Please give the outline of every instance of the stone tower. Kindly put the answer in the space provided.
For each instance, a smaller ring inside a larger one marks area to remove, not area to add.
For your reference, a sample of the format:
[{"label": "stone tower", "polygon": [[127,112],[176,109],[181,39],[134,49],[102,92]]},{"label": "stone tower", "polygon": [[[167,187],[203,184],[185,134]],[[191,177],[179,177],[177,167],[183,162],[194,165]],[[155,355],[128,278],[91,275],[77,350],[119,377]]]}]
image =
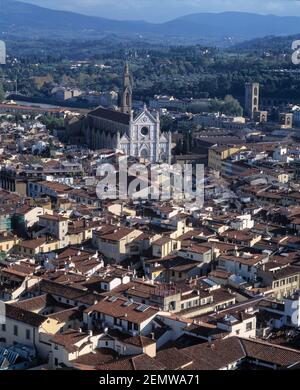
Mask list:
[{"label": "stone tower", "polygon": [[246,83],[245,86],[245,113],[249,118],[253,119],[254,115],[255,112],[259,111],[259,89],[260,87],[258,83]]},{"label": "stone tower", "polygon": [[132,77],[129,71],[129,67],[128,62],[126,62],[124,72],[123,87],[123,91],[121,101],[121,111],[126,114],[131,114],[132,110],[132,100],[133,86]]}]

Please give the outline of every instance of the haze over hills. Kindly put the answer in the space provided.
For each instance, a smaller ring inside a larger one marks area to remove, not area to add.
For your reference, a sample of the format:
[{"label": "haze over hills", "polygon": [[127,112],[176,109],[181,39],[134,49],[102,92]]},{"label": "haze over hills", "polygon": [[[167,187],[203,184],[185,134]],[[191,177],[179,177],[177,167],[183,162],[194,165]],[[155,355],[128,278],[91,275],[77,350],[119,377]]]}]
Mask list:
[{"label": "haze over hills", "polygon": [[33,38],[100,38],[109,34],[124,34],[134,37],[141,36],[145,38],[152,36],[159,37],[164,36],[169,37],[173,36],[183,37],[188,40],[193,38],[219,40],[230,37],[235,41],[249,40],[270,35],[291,35],[300,33],[300,17],[283,17],[271,15],[262,15],[237,12],[209,13],[201,13],[184,16],[164,23],[156,24],[143,21],[119,21],[98,17],[88,16],[66,11],[57,11],[13,0],[0,0],[0,30],[3,36],[21,36]]}]

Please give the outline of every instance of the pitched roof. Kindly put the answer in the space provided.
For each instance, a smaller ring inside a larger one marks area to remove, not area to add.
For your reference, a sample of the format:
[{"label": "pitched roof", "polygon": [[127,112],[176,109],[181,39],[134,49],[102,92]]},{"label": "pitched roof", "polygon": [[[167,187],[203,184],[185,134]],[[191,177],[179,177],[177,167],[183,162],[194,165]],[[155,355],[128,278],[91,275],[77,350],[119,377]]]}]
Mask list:
[{"label": "pitched roof", "polygon": [[183,351],[176,348],[169,348],[171,349],[166,349],[159,352],[158,352],[156,358],[155,356],[155,361],[166,368],[168,370],[176,370],[184,368],[193,363],[193,359],[187,354]]},{"label": "pitched roof", "polygon": [[256,359],[283,367],[287,367],[300,362],[300,352],[292,349],[275,345],[258,340],[239,339],[247,355],[248,358]]},{"label": "pitched roof", "polygon": [[229,337],[231,338],[220,340],[216,340],[212,343],[205,343],[188,347],[183,349],[183,353],[184,352],[193,359],[194,363],[191,367],[194,369],[196,368],[200,370],[219,370],[246,357],[245,353],[238,338],[234,337]]},{"label": "pitched roof", "polygon": [[148,306],[145,311],[140,311],[136,309],[142,304],[134,303],[130,304],[129,306],[125,305],[128,300],[121,298],[116,298],[113,302],[106,298],[95,305],[85,310],[85,312],[91,313],[92,312],[96,312],[103,313],[111,317],[124,319],[131,322],[139,324],[145,321],[153,316],[159,312],[159,310],[153,307]]},{"label": "pitched roof", "polygon": [[91,112],[87,115],[97,117],[127,125],[129,125],[130,119],[130,115],[121,112],[108,109],[105,109],[100,107],[96,109]]},{"label": "pitched roof", "polygon": [[68,286],[58,283],[43,279],[30,290],[51,294],[55,296],[59,296],[68,299],[76,301],[83,304],[92,305],[99,300],[103,298],[96,294],[91,293],[91,292],[74,287]]},{"label": "pitched roof", "polygon": [[62,346],[69,352],[74,352],[79,349],[78,348],[75,344],[80,341],[89,336],[87,333],[77,332],[79,331],[73,330],[72,329],[60,334],[56,334],[55,336],[51,338],[51,342]]},{"label": "pitched roof", "polygon": [[152,358],[147,355],[143,354],[144,355],[140,355],[123,358],[108,364],[101,365],[97,368],[100,370],[110,371],[123,370],[129,371],[136,370],[153,370],[151,371],[163,370],[166,368]]},{"label": "pitched roof", "polygon": [[46,321],[46,317],[43,316],[17,307],[9,304],[5,305],[6,310],[6,314],[5,312],[6,317],[14,320],[20,322],[22,322],[35,327],[39,327],[42,323]]}]

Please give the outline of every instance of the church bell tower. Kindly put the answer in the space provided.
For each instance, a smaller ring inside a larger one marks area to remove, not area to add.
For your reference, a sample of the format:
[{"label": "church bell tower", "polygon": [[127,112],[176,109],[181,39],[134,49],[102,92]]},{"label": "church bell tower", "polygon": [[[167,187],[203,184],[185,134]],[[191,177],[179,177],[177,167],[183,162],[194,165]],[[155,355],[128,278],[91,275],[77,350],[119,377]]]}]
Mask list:
[{"label": "church bell tower", "polygon": [[122,112],[127,114],[131,114],[132,110],[132,102],[133,84],[132,77],[130,73],[129,68],[128,62],[126,62],[124,72],[123,86],[123,90],[121,102],[121,110]]}]

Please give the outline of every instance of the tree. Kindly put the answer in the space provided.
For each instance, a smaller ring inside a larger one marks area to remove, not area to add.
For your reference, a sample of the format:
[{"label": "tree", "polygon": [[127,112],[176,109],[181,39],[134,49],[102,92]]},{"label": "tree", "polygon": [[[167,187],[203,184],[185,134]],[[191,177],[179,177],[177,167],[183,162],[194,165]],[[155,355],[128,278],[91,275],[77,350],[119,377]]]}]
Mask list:
[{"label": "tree", "polygon": [[243,112],[243,110],[238,101],[239,100],[234,99],[231,95],[227,95],[224,100],[224,103],[222,108],[222,112],[227,115],[231,115],[242,116]]},{"label": "tree", "polygon": [[226,115],[241,116],[243,115],[243,110],[239,102],[230,95],[227,95],[224,100],[225,101],[214,99],[210,104],[210,111],[213,112],[219,112]]},{"label": "tree", "polygon": [[5,96],[4,90],[1,82],[0,84],[0,102],[2,102],[4,100]]},{"label": "tree", "polygon": [[161,116],[160,121],[162,131],[170,131],[174,130],[174,121],[171,116],[167,115],[163,115],[165,116]]}]

